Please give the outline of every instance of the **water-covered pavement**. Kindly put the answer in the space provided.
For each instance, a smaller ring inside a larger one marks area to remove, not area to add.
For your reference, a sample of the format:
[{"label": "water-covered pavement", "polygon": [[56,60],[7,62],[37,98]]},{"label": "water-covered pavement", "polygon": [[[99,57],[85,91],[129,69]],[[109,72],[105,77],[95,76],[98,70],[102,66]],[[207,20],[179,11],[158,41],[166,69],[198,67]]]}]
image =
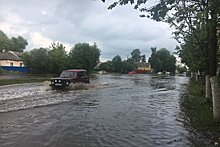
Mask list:
[{"label": "water-covered pavement", "polygon": [[96,146],[129,147],[163,146],[192,146],[196,145],[192,138],[192,133],[190,128],[184,124],[186,117],[180,108],[181,96],[184,92],[189,79],[186,77],[175,76],[159,77],[147,75],[116,76],[110,75],[99,75],[91,80],[91,84],[87,85],[79,85],[81,88],[73,86],[67,91],[55,91],[50,89],[47,82],[35,84],[27,84],[4,86],[0,87],[0,143],[1,147],[7,146],[8,147],[14,146],[19,147],[39,147],[43,146],[64,147],[98,147]]}]

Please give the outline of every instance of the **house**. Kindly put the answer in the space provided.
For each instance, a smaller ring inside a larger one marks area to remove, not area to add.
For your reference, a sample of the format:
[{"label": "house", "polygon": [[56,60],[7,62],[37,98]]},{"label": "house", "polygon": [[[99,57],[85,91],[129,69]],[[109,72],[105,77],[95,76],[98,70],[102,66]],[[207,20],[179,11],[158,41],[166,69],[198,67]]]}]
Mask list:
[{"label": "house", "polygon": [[23,53],[11,51],[7,51],[3,50],[4,51],[0,52],[0,67],[5,70],[14,71],[24,72],[28,72],[28,70],[24,65],[23,60],[22,62],[21,56]]},{"label": "house", "polygon": [[151,68],[150,63],[140,62],[135,62],[134,64],[138,67],[135,69],[135,73],[142,74],[147,73],[151,73],[153,69]]}]

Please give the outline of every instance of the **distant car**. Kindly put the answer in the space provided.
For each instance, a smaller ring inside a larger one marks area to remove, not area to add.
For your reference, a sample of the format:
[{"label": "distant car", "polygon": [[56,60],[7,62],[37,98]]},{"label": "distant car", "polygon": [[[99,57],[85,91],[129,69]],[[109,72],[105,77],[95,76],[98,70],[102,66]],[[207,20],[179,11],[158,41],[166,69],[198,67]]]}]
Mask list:
[{"label": "distant car", "polygon": [[82,82],[85,83],[90,83],[90,80],[86,70],[82,69],[71,69],[69,70],[65,70],[61,73],[59,77],[55,78],[51,78],[51,82],[50,86],[54,88],[65,88],[69,86],[71,82],[72,83]]},{"label": "distant car", "polygon": [[132,71],[127,74],[138,74],[134,71]]}]

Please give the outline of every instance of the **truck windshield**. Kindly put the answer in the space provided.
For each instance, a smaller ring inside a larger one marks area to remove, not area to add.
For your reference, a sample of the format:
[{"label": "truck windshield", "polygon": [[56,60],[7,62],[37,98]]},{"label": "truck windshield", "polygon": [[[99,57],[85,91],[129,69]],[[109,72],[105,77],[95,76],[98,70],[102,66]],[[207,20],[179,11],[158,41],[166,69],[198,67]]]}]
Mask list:
[{"label": "truck windshield", "polygon": [[71,78],[69,77],[74,78],[76,77],[76,72],[63,71],[60,75],[61,78]]}]

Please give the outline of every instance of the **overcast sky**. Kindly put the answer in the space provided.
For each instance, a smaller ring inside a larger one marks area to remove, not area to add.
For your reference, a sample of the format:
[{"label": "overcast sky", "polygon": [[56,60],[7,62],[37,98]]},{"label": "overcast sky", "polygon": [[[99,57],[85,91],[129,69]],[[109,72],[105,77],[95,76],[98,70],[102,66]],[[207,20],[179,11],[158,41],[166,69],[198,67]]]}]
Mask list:
[{"label": "overcast sky", "polygon": [[95,42],[101,50],[101,60],[104,61],[108,59],[112,59],[115,55],[119,55],[124,59],[128,54],[130,57],[130,52],[134,49],[139,48],[142,53],[148,58],[151,53],[150,47],[156,47],[159,49],[164,47],[173,52],[177,44],[177,43],[172,37],[172,31],[169,27],[169,25],[161,22],[157,22],[146,18],[139,17],[140,13],[131,6],[121,6],[117,7],[112,10],[107,9],[110,3],[102,3],[101,0],[1,0],[0,11],[0,28],[8,37],[22,35],[29,43],[26,50],[30,50],[34,48],[47,47],[54,41],[62,42],[66,47],[67,52],[77,43],[86,42],[93,44]]}]

